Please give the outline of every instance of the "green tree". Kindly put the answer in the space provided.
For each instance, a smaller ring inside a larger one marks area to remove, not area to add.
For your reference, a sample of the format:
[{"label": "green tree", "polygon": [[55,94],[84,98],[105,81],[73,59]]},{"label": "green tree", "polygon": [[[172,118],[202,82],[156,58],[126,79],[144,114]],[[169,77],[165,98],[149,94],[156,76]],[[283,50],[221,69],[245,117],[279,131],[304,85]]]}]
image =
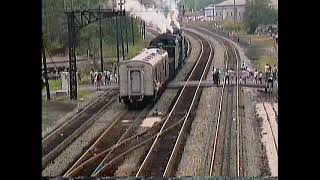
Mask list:
[{"label": "green tree", "polygon": [[273,9],[268,5],[272,2],[269,0],[252,0],[246,2],[245,11],[243,17],[244,15],[244,22],[247,28],[249,33],[253,33],[258,26],[261,25],[265,25],[269,24],[276,23],[278,16],[277,10]]},{"label": "green tree", "polygon": [[[46,45],[49,50],[65,47],[67,47],[68,41],[68,35],[67,18],[64,12],[65,11],[73,9],[95,9],[99,8],[99,4],[108,4],[110,5],[113,0],[42,0],[42,29],[44,40]],[[94,51],[98,51],[99,47],[99,29],[98,22],[95,22],[81,29],[77,35],[78,36],[77,47],[77,53],[85,54],[88,48]],[[102,20],[103,40],[103,46],[114,45],[116,41],[116,34],[115,21],[108,18]],[[131,19],[127,17],[128,38],[130,42],[132,38],[131,31]],[[137,41],[140,37],[138,31],[138,23],[134,23],[134,30]]]}]

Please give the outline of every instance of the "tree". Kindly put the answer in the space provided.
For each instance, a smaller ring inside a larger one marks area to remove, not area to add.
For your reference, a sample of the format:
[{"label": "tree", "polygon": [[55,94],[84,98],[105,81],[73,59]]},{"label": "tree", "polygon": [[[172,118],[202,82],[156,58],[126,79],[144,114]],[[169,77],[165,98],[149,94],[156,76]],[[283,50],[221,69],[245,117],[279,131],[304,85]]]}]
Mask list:
[{"label": "tree", "polygon": [[[68,33],[67,18],[64,11],[72,9],[97,9],[99,6],[99,4],[109,4],[114,0],[42,0],[42,29],[44,40],[46,45],[49,50],[57,49],[67,47],[68,41]],[[98,22],[91,24],[84,28],[80,30],[78,34],[78,42],[77,52],[85,53],[89,47],[91,50],[93,46],[97,46],[98,48],[99,40],[97,34]],[[116,30],[113,25],[110,21],[111,20],[107,18],[102,21],[102,28],[104,32],[103,41],[110,44],[114,44],[116,39]],[[129,37],[131,37],[131,33],[129,33]],[[129,29],[132,27],[128,25]]]},{"label": "tree", "polygon": [[269,4],[271,3],[270,0],[253,0],[249,1],[249,0],[246,3],[244,15],[244,22],[247,28],[249,33],[253,33],[258,26],[260,25],[264,25],[271,24],[276,22],[278,18],[278,14],[276,10],[270,7]]}]

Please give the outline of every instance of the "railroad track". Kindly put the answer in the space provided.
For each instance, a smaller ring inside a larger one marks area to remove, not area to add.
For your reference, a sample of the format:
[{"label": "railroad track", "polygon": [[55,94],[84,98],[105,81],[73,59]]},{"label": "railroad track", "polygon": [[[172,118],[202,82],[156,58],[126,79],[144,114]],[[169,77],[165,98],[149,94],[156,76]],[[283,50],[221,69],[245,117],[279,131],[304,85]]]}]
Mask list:
[{"label": "railroad track", "polygon": [[[89,153],[91,148],[91,150],[96,148],[93,146],[97,146],[99,139],[103,139],[101,137],[88,149],[86,153],[80,157],[77,161],[64,175],[64,177],[87,176],[97,176],[103,169],[105,173],[104,176],[112,176],[114,172],[120,164],[124,159],[125,155],[126,155],[135,149],[144,145],[150,142],[156,137],[159,130],[161,126],[164,121],[160,121],[162,122],[157,124],[150,129],[146,130],[143,132],[126,139],[122,136],[112,147],[105,146],[104,150],[100,151],[95,151],[95,155]],[[164,135],[176,126],[182,123],[183,118],[165,129],[159,134]],[[190,53],[190,43],[188,39],[187,41],[189,46],[188,47],[187,55],[191,54]],[[104,135],[100,136],[108,137]]]},{"label": "railroad track", "polygon": [[[114,122],[86,151],[86,152],[81,155],[81,157],[76,160],[77,161],[72,163],[73,165],[64,173],[64,177],[79,176],[87,176],[94,175],[110,158],[114,156],[114,151],[118,145],[122,144],[122,143],[126,137],[133,133],[133,129],[138,127],[136,126],[141,124],[142,117],[138,120],[134,120],[134,122],[124,133],[120,138],[120,139],[109,136],[115,134],[111,131],[119,131],[117,125],[122,118],[120,118]],[[103,139],[108,139],[119,140],[116,142],[108,143]],[[189,45],[187,55],[191,54],[190,53],[190,43],[188,39],[187,41]],[[149,111],[144,111],[145,114]],[[146,114],[142,116],[146,117]],[[151,108],[146,108],[149,110]],[[140,123],[136,123],[139,121]],[[142,141],[144,140],[139,140]]]},{"label": "railroad track", "polygon": [[86,176],[90,176],[96,169],[100,167],[100,164],[104,163],[111,152],[127,138],[133,134],[137,127],[141,124],[143,119],[146,117],[152,106],[148,105],[143,111],[137,110],[128,111],[124,112],[98,137],[95,141],[73,164],[64,175],[64,177]]},{"label": "railroad track", "polygon": [[[88,168],[96,167],[96,169],[90,176],[96,176],[98,172],[102,169],[107,170],[107,171],[111,177],[114,172],[120,164],[124,160],[125,156],[134,150],[152,141],[156,136],[158,132],[161,127],[163,121],[156,124],[149,129],[147,129],[139,133],[127,138],[122,140],[110,147],[105,149],[99,153],[86,159],[82,158],[81,163],[77,164],[76,168],[70,168],[68,172],[63,177],[74,177],[84,175],[81,171]],[[165,134],[166,133],[179,124],[181,124],[183,119],[181,119],[170,127],[164,130],[161,134]],[[98,167],[97,162],[101,162]],[[103,158],[104,162],[101,160]]]},{"label": "railroad track", "polygon": [[[163,146],[165,144],[164,140],[168,136],[172,136],[172,131],[174,131],[176,136],[180,140],[176,141],[173,141],[171,148],[174,149],[173,154],[177,154],[178,150],[177,146],[183,135],[182,131],[177,131],[180,129],[186,127],[188,117],[191,113],[192,104],[189,109],[185,109],[185,105],[186,101],[180,101],[179,108],[176,103],[181,99],[189,93],[185,93],[182,97],[183,92],[188,92],[184,85],[184,89],[180,91],[180,93],[175,102],[172,109],[177,107],[177,111],[180,108],[180,112],[176,111],[173,114],[173,110],[171,110],[165,118],[159,123],[154,126],[150,129],[119,142],[111,148],[106,149],[103,151],[88,159],[70,172],[65,174],[65,176],[73,176],[86,175],[77,173],[83,169],[97,167],[91,175],[92,176],[112,176],[117,168],[123,161],[126,155],[135,149],[144,145],[151,146],[151,150],[153,146],[150,144],[159,143]],[[193,75],[196,73],[190,73],[188,80],[194,79],[198,76],[202,75],[201,78],[202,79],[206,71],[199,71],[204,73]],[[207,60],[210,59],[212,51],[210,47],[210,54],[207,49]],[[101,158],[105,158],[98,167],[94,163],[101,160]],[[194,97],[190,103],[195,103],[195,96],[189,96],[189,97]],[[173,159],[171,155],[167,153],[167,159]],[[197,92],[199,88],[193,88],[193,91]],[[210,65],[210,61],[206,62],[205,69],[209,63]],[[192,72],[198,72],[195,67]],[[199,59],[206,59],[199,55]],[[208,41],[206,46],[211,46]],[[167,164],[164,164],[163,169],[165,168]],[[185,111],[181,111],[184,107]],[[170,165],[173,161],[170,162],[168,168]],[[144,168],[143,164],[141,167]],[[189,92],[191,90],[188,88]],[[201,66],[204,68],[204,65]]]},{"label": "railroad track", "polygon": [[[117,127],[117,124],[120,124],[122,117],[115,121],[82,155],[76,161],[72,163],[73,165],[64,173],[64,177],[87,176],[97,176],[103,170],[108,169],[107,173],[112,176],[115,169],[123,159],[125,155],[129,153],[133,150],[141,146],[151,142],[159,135],[164,136],[177,126],[182,125],[185,115],[181,116],[180,112],[181,119],[176,122],[169,125],[160,132],[159,131],[165,121],[157,124],[150,129],[136,135],[129,137],[133,132],[133,130],[141,123],[135,123],[135,125],[132,124],[129,128],[122,128],[122,130],[127,129],[124,133]],[[111,131],[115,131],[119,132],[117,138],[109,136],[114,133]],[[187,39],[189,45],[188,48],[188,56],[190,53],[190,43]],[[135,119],[133,122],[137,122],[142,120],[143,118],[140,118],[140,120]],[[110,138],[114,140],[110,143]],[[143,115],[138,115],[143,117],[147,114]],[[105,142],[109,139],[109,143]],[[122,135],[120,138],[120,133]]]},{"label": "railroad track", "polygon": [[[186,88],[186,84],[181,90],[180,93],[167,117],[165,118],[160,130],[155,136],[150,148],[141,165],[138,171],[135,175],[138,176],[169,176],[173,173],[178,161],[178,153],[181,152],[181,145],[186,130],[194,116],[191,112],[195,107],[196,101],[200,97],[199,88],[200,83],[196,88]],[[212,55],[211,43],[200,37],[197,39],[199,39],[202,45],[202,50],[198,60],[193,69],[187,80],[187,82],[190,80],[202,80],[202,79],[208,70],[208,64],[210,64]],[[102,176],[109,175],[103,169],[95,175]],[[178,124],[176,124],[177,122],[182,122]]]},{"label": "railroad track", "polygon": [[[215,130],[209,173],[209,176],[245,176],[245,171],[243,161],[243,153],[242,126],[241,119],[244,115],[244,107],[242,101],[240,103],[239,68],[239,64],[240,58],[239,54],[233,45],[225,40],[213,34],[197,28],[194,28],[201,32],[212,35],[224,46],[225,50],[225,63],[226,65],[225,70],[230,68],[236,70],[236,86],[226,86],[226,78],[224,77],[220,95],[218,116],[216,125]],[[235,112],[231,111],[235,108]]]},{"label": "railroad track", "polygon": [[60,153],[90,126],[99,116],[106,109],[117,99],[117,91],[113,90],[108,90],[97,98],[83,109],[76,114],[65,122],[59,126],[55,128],[52,132],[43,137],[42,142],[42,165],[44,169],[48,164],[51,161]]}]

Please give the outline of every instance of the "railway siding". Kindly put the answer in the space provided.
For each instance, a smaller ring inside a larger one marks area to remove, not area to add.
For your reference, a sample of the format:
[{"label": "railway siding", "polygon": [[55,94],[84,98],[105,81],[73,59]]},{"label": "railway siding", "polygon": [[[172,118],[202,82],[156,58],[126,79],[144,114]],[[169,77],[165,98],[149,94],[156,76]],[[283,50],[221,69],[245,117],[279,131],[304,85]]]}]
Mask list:
[{"label": "railway siding", "polygon": [[120,102],[114,102],[109,108],[98,120],[94,122],[92,126],[88,129],[71,144],[57,156],[54,161],[49,164],[42,172],[43,177],[44,176],[57,176],[62,175],[62,174],[66,169],[77,157],[80,153],[86,149],[83,149],[89,145],[90,145],[91,140],[93,139],[103,132],[104,129],[109,126],[112,122],[121,112],[125,110],[125,109],[124,105],[119,103]]}]

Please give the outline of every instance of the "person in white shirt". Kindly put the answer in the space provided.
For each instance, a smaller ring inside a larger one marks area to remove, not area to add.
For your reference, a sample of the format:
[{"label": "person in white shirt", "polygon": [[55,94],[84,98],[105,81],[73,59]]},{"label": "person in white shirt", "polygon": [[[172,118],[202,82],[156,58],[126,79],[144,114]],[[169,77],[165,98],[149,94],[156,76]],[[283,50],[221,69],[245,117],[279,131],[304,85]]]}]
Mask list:
[{"label": "person in white shirt", "polygon": [[254,74],[254,78],[255,82],[254,80],[255,84],[258,84],[258,76],[259,74],[257,70],[255,70]]},{"label": "person in white shirt", "polygon": [[227,69],[225,75],[226,79],[226,83],[229,84],[230,84],[230,73],[229,69]]},{"label": "person in white shirt", "polygon": [[245,70],[245,62],[243,61],[241,66],[241,70]]},{"label": "person in white shirt", "polygon": [[95,78],[93,70],[91,68],[90,72],[91,84],[94,85],[94,80]]}]

